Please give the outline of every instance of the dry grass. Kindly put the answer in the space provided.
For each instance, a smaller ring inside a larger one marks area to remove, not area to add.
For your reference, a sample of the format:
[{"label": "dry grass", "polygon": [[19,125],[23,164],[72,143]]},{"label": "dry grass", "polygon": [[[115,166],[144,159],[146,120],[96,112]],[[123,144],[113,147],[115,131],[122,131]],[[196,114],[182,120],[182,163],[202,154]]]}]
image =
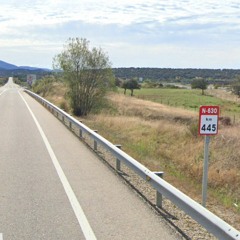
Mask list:
[{"label": "dry grass", "polygon": [[[170,179],[175,186],[181,185],[180,187],[184,192],[189,192],[188,186],[184,186],[184,181],[191,181],[201,185],[202,173],[204,140],[203,137],[197,137],[193,135],[189,129],[190,124],[197,124],[198,118],[196,113],[182,109],[171,107],[118,94],[113,94],[108,97],[114,104],[117,110],[116,115],[107,115],[105,113],[90,117],[85,120],[91,126],[99,129],[99,133],[115,143],[122,144],[125,151],[152,170],[157,171],[165,171],[168,179]],[[240,161],[239,138],[237,133],[239,130],[239,126],[229,127],[221,127],[219,135],[211,138],[210,150],[209,177],[209,185],[213,188],[225,193],[233,199],[240,199],[239,187],[240,179]]]},{"label": "dry grass", "polygon": [[128,116],[138,116],[147,120],[158,120],[165,119],[170,120],[175,122],[177,121],[181,121],[186,122],[188,123],[197,118],[197,114],[193,112],[178,108],[172,107],[167,106],[162,104],[156,103],[149,101],[143,100],[120,94],[113,94],[109,95],[109,99],[117,106],[118,112],[119,115]]},{"label": "dry grass", "polygon": [[209,95],[211,95],[221,99],[230,101],[238,103],[240,103],[240,98],[234,94],[229,91],[221,89],[209,89],[205,92]]},{"label": "dry grass", "polygon": [[64,110],[68,112],[70,109],[70,107],[66,97],[67,88],[66,87],[63,83],[59,82],[54,82],[52,87],[50,91],[46,96],[48,100],[58,106]]}]

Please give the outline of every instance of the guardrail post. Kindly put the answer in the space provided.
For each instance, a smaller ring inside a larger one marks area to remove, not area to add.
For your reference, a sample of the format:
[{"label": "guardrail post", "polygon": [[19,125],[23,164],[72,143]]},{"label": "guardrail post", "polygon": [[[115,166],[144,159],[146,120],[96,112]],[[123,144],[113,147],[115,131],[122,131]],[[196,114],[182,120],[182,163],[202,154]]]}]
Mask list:
[{"label": "guardrail post", "polygon": [[[116,159],[116,169],[117,171],[121,171],[121,162],[117,157]],[[118,144],[114,146],[118,147],[120,150],[122,147],[122,146]]]},{"label": "guardrail post", "polygon": [[[81,126],[79,129],[79,138],[81,138],[82,140],[83,136],[83,132]],[[82,123],[81,119],[79,122]]]},{"label": "guardrail post", "polygon": [[79,138],[81,138],[82,140],[83,136],[83,132],[81,128],[79,130]]},{"label": "guardrail post", "polygon": [[[97,142],[94,138],[94,151],[97,151]],[[97,133],[99,131],[96,130],[92,130]]]},{"label": "guardrail post", "polygon": [[[156,206],[162,208],[162,194],[160,192],[156,191]],[[163,178],[164,172],[154,172],[156,175],[162,178]]]}]

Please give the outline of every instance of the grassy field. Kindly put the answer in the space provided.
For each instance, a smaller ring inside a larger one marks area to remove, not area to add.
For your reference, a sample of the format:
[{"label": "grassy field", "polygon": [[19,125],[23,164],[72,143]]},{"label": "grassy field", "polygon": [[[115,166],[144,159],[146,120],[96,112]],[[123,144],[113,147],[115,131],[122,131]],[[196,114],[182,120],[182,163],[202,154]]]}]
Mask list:
[{"label": "grassy field", "polygon": [[[212,95],[214,91],[208,92],[210,91],[204,91],[207,93],[204,95],[201,94],[201,90],[181,89],[167,89],[163,88],[155,89],[143,89],[139,90],[135,90],[134,95],[138,98],[152,101],[171,106],[183,108],[188,109],[194,111],[198,111],[201,105],[216,105],[220,106],[221,116],[228,116],[232,118],[240,119],[240,103],[227,100],[216,97]],[[119,90],[120,92],[123,90]]]}]

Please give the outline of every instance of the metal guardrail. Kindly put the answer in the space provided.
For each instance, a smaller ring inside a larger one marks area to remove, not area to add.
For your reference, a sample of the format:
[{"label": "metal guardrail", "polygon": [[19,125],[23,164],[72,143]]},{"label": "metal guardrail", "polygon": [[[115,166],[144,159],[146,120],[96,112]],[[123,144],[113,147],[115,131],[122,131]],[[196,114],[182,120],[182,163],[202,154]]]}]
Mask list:
[{"label": "metal guardrail", "polygon": [[81,139],[85,131],[94,141],[94,149],[97,150],[97,144],[101,144],[103,147],[111,152],[114,157],[115,155],[117,162],[116,167],[120,169],[120,163],[124,163],[126,165],[144,179],[146,179],[151,186],[159,193],[158,198],[161,198],[161,194],[162,195],[169,199],[173,203],[181,209],[187,214],[200,224],[207,230],[219,239],[222,240],[240,240],[240,232],[211,212],[171,185],[160,177],[162,173],[157,174],[157,173],[151,171],[127,154],[120,149],[119,146],[116,146],[98,134],[96,131],[92,130],[62,110],[43,98],[36,94],[30,91],[25,89],[24,91],[34,98],[51,111],[51,112],[56,114],[58,118],[65,122],[67,120],[69,123],[68,127],[71,128],[74,124],[79,130],[79,135]]}]

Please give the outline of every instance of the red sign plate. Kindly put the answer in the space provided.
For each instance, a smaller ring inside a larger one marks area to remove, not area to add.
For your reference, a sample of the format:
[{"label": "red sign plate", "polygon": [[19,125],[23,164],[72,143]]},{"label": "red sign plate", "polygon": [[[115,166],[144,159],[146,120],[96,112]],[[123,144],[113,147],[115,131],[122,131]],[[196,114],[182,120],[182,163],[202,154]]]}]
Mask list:
[{"label": "red sign plate", "polygon": [[220,111],[219,106],[201,106],[199,112],[199,134],[202,135],[216,135],[218,132],[218,120]]}]

